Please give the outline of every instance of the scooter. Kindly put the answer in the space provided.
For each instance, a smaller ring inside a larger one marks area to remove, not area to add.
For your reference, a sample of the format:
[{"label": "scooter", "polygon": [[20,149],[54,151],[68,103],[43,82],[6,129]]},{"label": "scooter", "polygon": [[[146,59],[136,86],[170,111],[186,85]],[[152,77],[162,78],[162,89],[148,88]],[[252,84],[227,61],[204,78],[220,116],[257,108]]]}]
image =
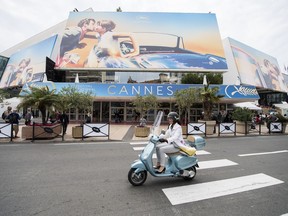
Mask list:
[{"label": "scooter", "polygon": [[157,173],[153,166],[153,161],[152,157],[154,152],[154,150],[158,143],[161,136],[154,134],[155,128],[159,127],[163,113],[164,112],[160,111],[157,116],[153,125],[153,133],[149,135],[149,139],[148,143],[140,155],[140,158],[131,164],[131,168],[128,173],[128,179],[131,184],[135,186],[139,186],[145,183],[147,176],[148,171],[152,176],[157,177],[181,177],[185,180],[192,180],[196,175],[196,167],[198,167],[198,160],[195,153],[197,149],[202,149],[206,144],[205,140],[200,136],[196,135],[192,136],[189,136],[186,142],[186,147],[179,149],[179,152],[167,154],[168,158],[168,162],[165,168],[165,172],[161,173]]}]

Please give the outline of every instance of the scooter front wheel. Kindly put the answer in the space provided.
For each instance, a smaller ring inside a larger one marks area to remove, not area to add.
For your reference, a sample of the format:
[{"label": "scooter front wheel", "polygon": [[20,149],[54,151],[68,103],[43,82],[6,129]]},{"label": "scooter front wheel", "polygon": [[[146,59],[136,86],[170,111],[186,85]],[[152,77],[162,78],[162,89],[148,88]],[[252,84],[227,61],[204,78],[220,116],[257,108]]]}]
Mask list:
[{"label": "scooter front wheel", "polygon": [[187,169],[185,170],[189,172],[189,174],[188,175],[183,177],[185,181],[186,180],[192,180],[196,175],[196,168],[197,167],[193,166]]},{"label": "scooter front wheel", "polygon": [[135,186],[139,186],[143,184],[146,181],[147,177],[147,172],[146,170],[138,172],[139,173],[135,173],[136,168],[131,168],[128,173],[128,179],[131,184]]}]

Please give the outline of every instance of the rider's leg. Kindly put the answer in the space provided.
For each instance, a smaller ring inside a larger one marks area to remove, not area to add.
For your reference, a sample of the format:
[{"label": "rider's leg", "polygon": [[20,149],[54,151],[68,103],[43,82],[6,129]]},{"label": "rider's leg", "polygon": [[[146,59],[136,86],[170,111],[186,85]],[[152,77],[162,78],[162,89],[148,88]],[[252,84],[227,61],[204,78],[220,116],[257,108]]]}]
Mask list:
[{"label": "rider's leg", "polygon": [[[158,144],[156,145],[156,149],[157,163],[156,167],[157,169],[161,166],[160,161],[161,161],[160,148],[161,148],[168,145],[167,143],[160,143],[162,144]],[[165,159],[165,154],[164,157]]]},{"label": "rider's leg", "polygon": [[165,153],[175,153],[179,151],[180,150],[176,148],[172,145],[168,145],[164,146],[159,149],[160,163],[161,166],[158,171],[161,173],[162,172],[165,170],[165,164],[166,160],[165,157]]}]

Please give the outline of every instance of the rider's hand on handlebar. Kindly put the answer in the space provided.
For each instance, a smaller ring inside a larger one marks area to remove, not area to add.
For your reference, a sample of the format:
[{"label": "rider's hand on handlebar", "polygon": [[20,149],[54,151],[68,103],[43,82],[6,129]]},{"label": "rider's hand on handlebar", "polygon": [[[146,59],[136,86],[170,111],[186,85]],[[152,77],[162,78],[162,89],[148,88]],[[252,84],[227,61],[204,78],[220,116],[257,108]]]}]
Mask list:
[{"label": "rider's hand on handlebar", "polygon": [[159,141],[159,142],[163,143],[161,142],[168,142],[166,139],[162,138],[160,138]]}]

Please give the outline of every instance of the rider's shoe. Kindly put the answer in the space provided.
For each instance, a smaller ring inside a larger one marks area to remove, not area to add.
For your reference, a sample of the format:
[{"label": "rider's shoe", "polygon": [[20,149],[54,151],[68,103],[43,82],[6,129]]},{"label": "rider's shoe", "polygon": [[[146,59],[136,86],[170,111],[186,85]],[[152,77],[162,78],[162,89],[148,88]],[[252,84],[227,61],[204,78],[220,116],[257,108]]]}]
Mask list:
[{"label": "rider's shoe", "polygon": [[161,165],[157,165],[152,167],[155,169],[159,169],[161,166]]},{"label": "rider's shoe", "polygon": [[159,170],[155,172],[158,174],[162,174],[161,173],[165,172],[166,168],[162,166],[158,169]]}]

